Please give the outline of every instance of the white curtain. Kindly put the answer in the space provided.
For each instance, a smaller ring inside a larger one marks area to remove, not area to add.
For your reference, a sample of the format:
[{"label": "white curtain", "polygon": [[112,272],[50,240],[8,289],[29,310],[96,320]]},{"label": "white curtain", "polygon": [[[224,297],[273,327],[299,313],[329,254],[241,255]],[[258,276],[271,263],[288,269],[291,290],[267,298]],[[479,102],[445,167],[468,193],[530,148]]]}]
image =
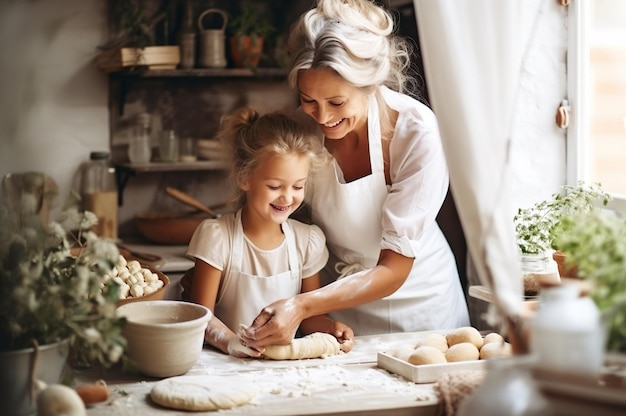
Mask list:
[{"label": "white curtain", "polygon": [[431,105],[438,118],[449,168],[451,185],[471,255],[482,283],[490,288],[496,298],[495,306],[501,318],[518,316],[521,308],[523,286],[515,240],[510,199],[509,158],[512,116],[514,111],[521,67],[536,12],[527,0],[414,0],[421,50]]}]

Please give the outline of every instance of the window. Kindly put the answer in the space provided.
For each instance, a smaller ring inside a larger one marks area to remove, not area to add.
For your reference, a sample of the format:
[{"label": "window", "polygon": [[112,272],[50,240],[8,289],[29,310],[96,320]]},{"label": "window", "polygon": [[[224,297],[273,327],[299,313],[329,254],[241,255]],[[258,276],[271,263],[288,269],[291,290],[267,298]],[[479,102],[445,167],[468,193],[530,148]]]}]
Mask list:
[{"label": "window", "polygon": [[622,0],[574,0],[570,5],[569,76],[569,96],[572,107],[572,118],[568,134],[568,181],[572,183],[579,179],[588,182],[600,182],[605,190],[613,194],[615,200],[610,207],[626,215],[626,23],[626,2]]}]

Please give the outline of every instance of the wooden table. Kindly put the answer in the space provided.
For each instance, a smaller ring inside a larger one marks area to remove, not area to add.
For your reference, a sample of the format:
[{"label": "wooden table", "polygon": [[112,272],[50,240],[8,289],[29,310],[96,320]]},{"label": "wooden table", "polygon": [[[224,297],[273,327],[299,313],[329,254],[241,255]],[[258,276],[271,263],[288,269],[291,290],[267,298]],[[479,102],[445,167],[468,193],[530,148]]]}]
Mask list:
[{"label": "wooden table", "polygon": [[[251,403],[234,409],[218,411],[220,415],[327,415],[401,415],[434,416],[438,414],[439,404],[432,384],[416,384],[376,366],[377,354],[414,341],[426,333],[410,333],[357,337],[354,349],[350,352],[322,359],[279,361],[236,358],[205,348],[196,364],[186,375],[227,375],[239,380],[252,381],[259,387],[260,392]],[[116,368],[105,373],[94,370],[77,375],[77,382],[92,382],[102,378],[107,382],[111,395],[110,399],[88,409],[88,416],[119,415],[189,415],[189,412],[167,409],[152,403],[149,397],[150,390],[159,379],[123,373]],[[193,412],[199,415],[214,414],[217,412]]]}]

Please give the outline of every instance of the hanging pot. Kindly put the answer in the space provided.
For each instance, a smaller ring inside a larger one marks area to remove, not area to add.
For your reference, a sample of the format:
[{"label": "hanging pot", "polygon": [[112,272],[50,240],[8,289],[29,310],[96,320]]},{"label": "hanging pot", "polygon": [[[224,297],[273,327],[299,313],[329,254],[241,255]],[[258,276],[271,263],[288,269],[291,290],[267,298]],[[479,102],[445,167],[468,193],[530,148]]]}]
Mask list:
[{"label": "hanging pot", "polygon": [[3,413],[17,416],[34,414],[36,410],[35,383],[36,379],[47,384],[59,383],[68,358],[70,346],[69,339],[52,344],[44,345],[37,348],[29,348],[12,351],[0,352],[0,388]]},{"label": "hanging pot", "polygon": [[[222,68],[226,67],[227,63],[225,55],[225,30],[228,20],[226,12],[220,9],[206,9],[198,18],[198,28],[200,32],[200,62],[201,66],[209,68]],[[203,19],[210,14],[219,14],[222,19],[222,26],[216,29],[205,29]]]}]

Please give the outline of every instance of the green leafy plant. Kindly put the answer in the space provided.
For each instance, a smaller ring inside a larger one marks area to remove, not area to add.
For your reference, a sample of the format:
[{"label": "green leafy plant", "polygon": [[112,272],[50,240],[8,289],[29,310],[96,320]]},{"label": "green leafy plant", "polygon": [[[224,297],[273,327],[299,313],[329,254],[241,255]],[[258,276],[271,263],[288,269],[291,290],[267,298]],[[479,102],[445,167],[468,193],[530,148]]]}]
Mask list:
[{"label": "green leafy plant", "polygon": [[523,254],[540,254],[552,249],[559,249],[553,243],[556,237],[566,231],[568,224],[561,224],[561,219],[566,215],[583,212],[588,212],[592,210],[595,204],[600,203],[605,206],[611,200],[611,196],[603,191],[599,183],[588,185],[581,181],[577,186],[567,185],[563,186],[563,192],[553,194],[550,199],[539,202],[526,209],[519,209],[513,218],[519,251]]},{"label": "green leafy plant", "polygon": [[275,29],[266,16],[264,16],[263,11],[251,1],[247,1],[242,4],[238,13],[231,17],[228,23],[228,29],[231,36],[250,36],[254,38],[261,38],[270,35]]},{"label": "green leafy plant", "polygon": [[[0,352],[35,347],[70,339],[70,355],[73,365],[82,366],[97,364],[108,366],[116,362],[122,357],[126,344],[121,332],[125,320],[116,316],[116,302],[119,298],[119,287],[114,285],[106,292],[101,289],[102,276],[111,271],[119,257],[118,249],[113,242],[99,238],[89,230],[97,221],[96,215],[88,211],[82,212],[71,206],[64,210],[59,220],[46,223],[41,218],[41,199],[55,197],[37,192],[21,192],[14,195],[4,191],[0,196],[0,300]],[[44,178],[40,173],[25,176],[26,188],[41,189],[40,183]]]},{"label": "green leafy plant", "polygon": [[565,256],[566,265],[570,267],[576,267],[578,278],[591,282],[591,290],[590,295],[603,314],[607,327],[607,350],[612,351],[626,352],[626,221],[616,215],[599,209],[565,215],[561,219],[562,227],[565,231],[555,237],[554,243]]}]

